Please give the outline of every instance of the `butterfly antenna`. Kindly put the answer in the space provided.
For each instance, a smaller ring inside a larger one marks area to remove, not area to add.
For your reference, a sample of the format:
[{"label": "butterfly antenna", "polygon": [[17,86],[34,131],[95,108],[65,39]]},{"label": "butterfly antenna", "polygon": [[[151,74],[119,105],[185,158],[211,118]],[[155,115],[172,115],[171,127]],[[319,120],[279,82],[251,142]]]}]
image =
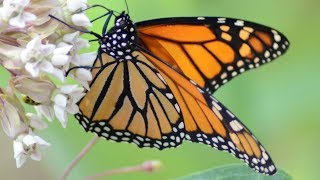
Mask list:
[{"label": "butterfly antenna", "polygon": [[69,27],[70,28],[81,32],[84,33],[90,34],[98,38],[99,39],[103,38],[102,37],[102,36],[92,31],[88,31],[86,30],[80,29],[71,25],[70,25],[54,16],[50,14],[49,13],[49,17],[50,17]]},{"label": "butterfly antenna", "polygon": [[79,11],[79,13],[86,11],[93,8],[99,7],[105,9],[106,11],[110,11],[114,12],[118,14],[122,14],[120,12],[113,10],[110,9],[102,5],[96,4],[93,5],[88,7],[84,9]]},{"label": "butterfly antenna", "polygon": [[127,0],[125,0],[125,2],[128,14],[130,14],[129,11]]}]

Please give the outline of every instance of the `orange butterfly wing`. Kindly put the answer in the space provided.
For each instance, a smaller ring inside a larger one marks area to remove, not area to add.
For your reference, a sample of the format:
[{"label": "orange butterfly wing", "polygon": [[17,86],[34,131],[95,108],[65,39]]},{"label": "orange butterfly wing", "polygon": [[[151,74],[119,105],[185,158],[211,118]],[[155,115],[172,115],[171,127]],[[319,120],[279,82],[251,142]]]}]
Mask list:
[{"label": "orange butterfly wing", "polygon": [[90,89],[79,103],[80,113],[75,116],[87,132],[91,131],[108,139],[119,141],[133,142],[140,147],[155,147],[159,149],[178,146],[184,139],[209,145],[220,150],[228,152],[244,161],[256,171],[267,174],[274,174],[276,169],[267,152],[247,128],[225,107],[209,94],[240,73],[268,62],[285,52],[288,46],[288,42],[282,34],[276,31],[260,25],[240,20],[221,18],[173,18],[137,23],[138,29],[139,44],[133,43],[129,50],[133,59],[126,61],[122,59],[114,59],[100,51],[93,67],[102,67],[91,71],[94,79],[91,83]]},{"label": "orange butterfly wing", "polygon": [[159,19],[137,23],[139,35],[140,44],[149,51],[189,78],[196,82],[200,87],[205,88],[208,92],[212,93],[224,84],[236,76],[246,71],[260,66],[272,60],[281,55],[287,50],[289,43],[285,36],[279,32],[270,28],[254,23],[246,21],[229,18],[202,17],[200,18],[171,18]]},{"label": "orange butterfly wing", "polygon": [[274,174],[276,169],[269,155],[260,143],[245,126],[241,123],[239,119],[217,100],[211,96],[194,82],[170,67],[155,56],[142,49],[145,55],[155,66],[164,78],[175,97],[181,109],[185,126],[185,139],[195,142],[207,144],[219,150],[228,152],[247,163],[250,167],[259,172],[267,174]]},{"label": "orange butterfly wing", "polygon": [[94,64],[97,67],[102,67],[91,71],[94,78],[90,85],[90,89],[78,103],[80,112],[75,115],[84,129],[95,133],[99,136],[119,142],[124,141],[137,144],[140,147],[154,147],[160,149],[175,147],[181,144],[185,136],[184,129],[184,124],[179,106],[175,98],[166,82],[156,68],[140,53],[136,51],[132,53],[133,60],[127,61],[120,61],[110,57],[104,53],[100,53]]}]

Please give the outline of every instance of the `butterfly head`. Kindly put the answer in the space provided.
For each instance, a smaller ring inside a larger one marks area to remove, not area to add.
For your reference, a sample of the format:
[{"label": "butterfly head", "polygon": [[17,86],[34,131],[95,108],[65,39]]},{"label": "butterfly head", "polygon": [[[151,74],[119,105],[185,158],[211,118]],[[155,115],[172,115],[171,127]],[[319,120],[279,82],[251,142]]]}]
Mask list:
[{"label": "butterfly head", "polygon": [[128,56],[132,54],[132,47],[131,49],[132,44],[136,42],[137,32],[135,26],[131,20],[128,14],[127,14],[123,12],[118,16],[115,19],[115,26],[110,29],[102,38],[101,42],[101,46],[102,50],[103,50],[111,56],[117,59],[130,59],[133,58]]}]

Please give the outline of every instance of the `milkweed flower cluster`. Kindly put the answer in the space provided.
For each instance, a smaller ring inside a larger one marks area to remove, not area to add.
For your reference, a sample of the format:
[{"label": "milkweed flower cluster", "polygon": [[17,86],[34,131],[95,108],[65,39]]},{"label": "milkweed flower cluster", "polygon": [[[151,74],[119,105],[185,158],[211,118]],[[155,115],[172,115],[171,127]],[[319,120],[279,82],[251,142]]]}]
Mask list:
[{"label": "milkweed flower cluster", "polygon": [[[76,84],[67,84],[65,75],[69,68],[80,66],[87,66],[91,65],[96,57],[96,53],[86,53],[80,54],[81,49],[90,47],[88,41],[80,38],[80,33],[49,17],[50,14],[80,29],[85,29],[91,25],[90,21],[83,11],[87,7],[86,0],[0,0],[0,64],[10,73],[10,77],[8,81],[8,88],[0,87],[0,121],[4,131],[9,138],[13,140],[13,149],[17,167],[22,166],[26,159],[30,158],[37,161],[41,159],[41,155],[39,148],[47,147],[51,145],[40,137],[36,135],[37,131],[45,129],[48,125],[42,120],[46,119],[50,121],[56,119],[60,121],[64,128],[67,124],[67,118],[69,114],[76,114],[79,110],[76,104],[82,97],[84,89],[89,89],[88,82],[92,80],[91,74],[88,69],[78,68],[70,72],[70,77],[76,80]],[[26,112],[20,97],[21,95],[28,98],[24,101],[35,106],[35,112]]]}]

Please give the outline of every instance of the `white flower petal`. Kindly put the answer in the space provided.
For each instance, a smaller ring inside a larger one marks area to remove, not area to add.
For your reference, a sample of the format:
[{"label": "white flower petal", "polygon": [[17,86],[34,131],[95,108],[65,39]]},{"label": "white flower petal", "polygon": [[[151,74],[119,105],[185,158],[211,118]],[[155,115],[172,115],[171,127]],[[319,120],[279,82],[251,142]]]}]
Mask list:
[{"label": "white flower petal", "polygon": [[67,34],[63,36],[63,41],[67,42],[71,44],[73,44],[75,41],[79,36],[80,35],[79,31],[75,31],[77,32]]},{"label": "white flower petal", "polygon": [[46,128],[48,127],[46,123],[42,121],[39,115],[36,115],[32,113],[27,113],[26,115],[30,121],[30,126],[33,128],[41,130]]},{"label": "white flower petal", "polygon": [[39,68],[40,69],[45,72],[52,74],[54,72],[54,68],[52,64],[50,62],[46,61],[42,61],[41,63],[40,61]]},{"label": "white flower petal", "polygon": [[37,149],[36,148],[30,156],[30,158],[36,161],[40,161],[42,157],[41,152]]},{"label": "white flower petal", "polygon": [[23,144],[19,141],[15,141],[17,140],[13,141],[14,158],[16,158],[21,154],[25,153],[25,151],[23,147]]},{"label": "white flower petal", "polygon": [[[60,42],[58,43],[57,48],[63,48],[63,47],[70,46],[70,45],[67,43],[66,42]],[[72,46],[72,45],[71,46]]]},{"label": "white flower petal", "polygon": [[79,106],[75,104],[73,104],[67,107],[67,112],[74,115],[75,114],[79,112]]},{"label": "white flower petal", "polygon": [[66,107],[67,103],[67,97],[61,94],[57,94],[54,99],[55,104],[61,107]]},{"label": "white flower petal", "polygon": [[0,114],[0,118],[1,124],[5,133],[11,138],[14,138],[20,134],[25,132],[29,129],[28,128],[24,121],[25,121],[22,116],[21,114],[24,114],[23,110],[19,110],[16,104],[11,104],[7,101],[1,97]]},{"label": "white flower petal", "polygon": [[17,1],[14,2],[18,4],[22,7],[25,7],[29,4],[30,0],[19,0]]},{"label": "white flower petal", "polygon": [[69,53],[69,52],[73,46],[71,45],[69,45],[65,44],[65,46],[61,46],[61,45],[60,43],[60,47],[55,49],[53,52],[55,54],[65,55]]},{"label": "white flower petal", "polygon": [[8,20],[11,16],[13,14],[14,10],[13,8],[9,8],[5,7],[5,4],[4,6],[0,8],[0,15],[1,19],[6,20],[4,21],[8,21]]},{"label": "white flower petal", "polygon": [[23,154],[20,154],[19,156],[15,158],[16,160],[16,167],[19,168],[25,163],[27,159],[27,155]]},{"label": "white flower petal", "polygon": [[84,90],[83,87],[81,93],[79,93],[75,96],[73,96],[73,103],[75,104],[80,101],[85,94],[86,93],[83,93]]},{"label": "white flower petal", "polygon": [[17,15],[19,16],[14,17],[9,20],[9,24],[12,26],[20,28],[24,28],[26,26],[26,22],[24,20],[21,16],[22,15]]},{"label": "white flower petal", "polygon": [[40,36],[36,35],[38,36],[36,36],[27,44],[26,49],[30,49],[28,50],[39,48],[41,44],[41,41]]},{"label": "white flower petal", "polygon": [[89,19],[85,14],[81,13],[80,14],[76,14],[72,15],[72,20],[73,24],[75,24],[77,26],[81,26],[85,27],[92,26],[92,25]]},{"label": "white flower petal", "polygon": [[89,48],[90,46],[89,41],[85,39],[78,38],[76,43],[78,47],[78,49],[85,48]]},{"label": "white flower petal", "polygon": [[63,66],[67,64],[69,60],[69,56],[67,55],[62,55],[56,54],[58,55],[53,55],[52,60],[52,64],[55,66]]},{"label": "white flower petal", "polygon": [[76,85],[65,85],[61,87],[60,86],[60,91],[64,94],[69,94],[73,92],[73,91],[77,89],[78,86]]},{"label": "white flower petal", "polygon": [[80,9],[84,6],[84,2],[81,0],[67,0],[67,7],[71,12],[75,12],[76,11],[79,9]]},{"label": "white flower petal", "polygon": [[97,54],[95,52],[91,52],[89,53],[85,53],[80,55],[80,60],[81,64],[79,65],[86,66],[92,66],[94,62],[97,57]]},{"label": "white flower petal", "polygon": [[31,58],[30,55],[30,50],[26,49],[25,49],[21,52],[20,57],[21,61],[24,63],[28,62]]},{"label": "white flower petal", "polygon": [[38,77],[39,75],[40,70],[37,66],[38,63],[28,63],[25,65],[25,69],[34,77]]},{"label": "white flower petal", "polygon": [[62,83],[63,82],[65,81],[65,76],[64,71],[61,70],[57,68],[54,68],[53,73],[52,71],[52,75],[59,79]]},{"label": "white flower petal", "polygon": [[83,63],[80,59],[80,55],[76,54],[73,54],[72,58],[71,56],[71,63],[76,66],[81,66],[82,62]]},{"label": "white flower petal", "polygon": [[38,136],[34,136],[34,138],[36,141],[38,146],[43,148],[51,146],[50,145],[50,143],[49,143],[40,137]]},{"label": "white flower petal", "polygon": [[62,124],[63,128],[66,128],[67,122],[67,113],[66,113],[64,108],[61,108],[61,106],[55,105],[54,104],[54,108],[55,114],[57,118],[60,122]]},{"label": "white flower petal", "polygon": [[39,50],[43,56],[47,56],[53,53],[56,47],[54,44],[47,44],[43,45],[41,44],[39,48]]},{"label": "white flower petal", "polygon": [[54,117],[55,117],[54,112],[51,106],[41,105],[37,106],[35,106],[36,111],[40,114],[46,117],[50,122],[53,121]]},{"label": "white flower petal", "polygon": [[30,146],[37,143],[36,138],[35,140],[34,136],[33,136],[29,134],[27,135],[23,138],[22,142],[28,146]]},{"label": "white flower petal", "polygon": [[24,21],[29,22],[36,20],[36,16],[34,14],[27,12],[23,12],[22,17],[24,20]]},{"label": "white flower petal", "polygon": [[79,79],[85,81],[90,81],[92,80],[92,76],[91,71],[86,69],[80,68],[76,70],[76,74],[75,74],[77,79]]}]

